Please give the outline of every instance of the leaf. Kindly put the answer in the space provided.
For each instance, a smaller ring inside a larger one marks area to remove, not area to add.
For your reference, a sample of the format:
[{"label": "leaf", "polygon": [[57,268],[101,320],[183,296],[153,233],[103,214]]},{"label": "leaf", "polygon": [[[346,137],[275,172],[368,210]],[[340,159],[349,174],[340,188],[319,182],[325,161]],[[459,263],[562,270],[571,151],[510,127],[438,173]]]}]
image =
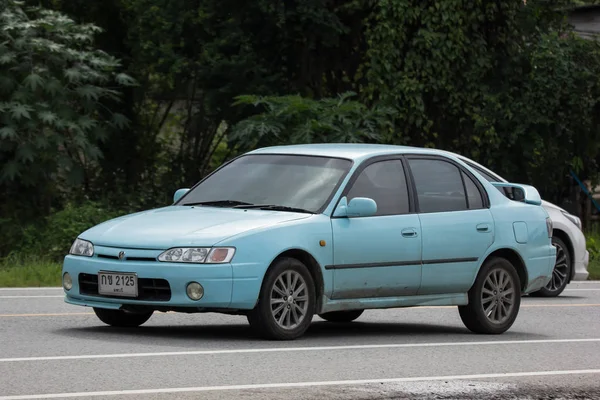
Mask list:
[{"label": "leaf", "polygon": [[35,154],[33,148],[28,144],[24,144],[19,147],[16,154],[17,159],[24,162],[33,162],[35,157],[34,158]]},{"label": "leaf", "polygon": [[13,139],[17,138],[17,134],[16,130],[12,127],[8,126],[6,126],[0,129],[0,138],[5,140],[9,139]]},{"label": "leaf", "polygon": [[115,126],[120,129],[122,129],[128,126],[130,122],[129,119],[122,114],[118,113],[114,113],[112,116],[112,121]]},{"label": "leaf", "polygon": [[96,125],[96,121],[92,119],[87,116],[83,116],[79,118],[77,122],[81,129],[85,131],[87,131],[95,127]]},{"label": "leaf", "polygon": [[137,86],[138,84],[136,80],[130,76],[126,74],[122,73],[118,73],[115,78],[117,82],[121,85],[126,86]]},{"label": "leaf", "polygon": [[69,68],[64,71],[64,76],[70,83],[74,83],[79,81],[80,80],[82,76],[81,72],[74,68]]},{"label": "leaf", "polygon": [[39,113],[38,114],[38,118],[44,122],[48,124],[51,124],[57,121],[58,117],[53,112],[47,111],[43,111]]},{"label": "leaf", "polygon": [[5,65],[10,63],[16,60],[16,53],[12,52],[7,52],[9,53],[2,54],[0,57],[0,65]]},{"label": "leaf", "polygon": [[20,176],[19,166],[16,161],[12,160],[6,163],[5,163],[2,169],[0,176],[0,181],[11,181]]},{"label": "leaf", "polygon": [[44,84],[44,80],[40,75],[33,73],[31,74],[30,74],[25,78],[23,82],[25,86],[29,87],[32,91],[35,91],[36,89]]},{"label": "leaf", "polygon": [[92,100],[96,101],[100,98],[100,94],[102,90],[100,88],[90,85],[85,85],[75,89],[76,93],[86,100]]},{"label": "leaf", "polygon": [[13,103],[10,108],[10,112],[12,116],[15,120],[19,120],[23,118],[31,119],[30,111],[34,110],[29,106],[23,104],[17,103]]}]

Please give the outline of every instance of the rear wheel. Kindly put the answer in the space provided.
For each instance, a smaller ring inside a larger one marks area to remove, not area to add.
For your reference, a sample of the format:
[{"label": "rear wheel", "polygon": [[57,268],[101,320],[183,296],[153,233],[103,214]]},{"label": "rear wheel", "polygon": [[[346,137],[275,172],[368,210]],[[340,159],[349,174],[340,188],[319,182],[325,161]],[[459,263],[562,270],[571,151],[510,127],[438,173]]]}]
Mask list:
[{"label": "rear wheel", "polygon": [[363,314],[364,310],[350,310],[348,311],[340,311],[324,313],[319,315],[323,319],[330,322],[338,323],[351,322],[357,319]]},{"label": "rear wheel", "polygon": [[515,321],[519,311],[521,299],[520,281],[514,266],[507,260],[503,258],[491,258],[484,263],[473,286],[468,293],[469,305],[459,306],[459,314],[466,327],[473,332],[487,334],[499,334],[508,330]]},{"label": "rear wheel", "polygon": [[552,237],[552,243],[556,248],[556,263],[553,269],[552,277],[545,287],[535,292],[531,293],[531,296],[542,297],[558,297],[564,290],[568,283],[571,272],[571,256],[567,246],[559,237]]},{"label": "rear wheel", "polygon": [[298,260],[293,258],[281,258],[274,263],[267,273],[260,292],[258,304],[248,315],[248,321],[253,328],[266,339],[285,340],[295,339],[303,335],[311,323],[315,308],[316,299],[314,282],[306,266]]},{"label": "rear wheel", "polygon": [[137,327],[147,322],[152,315],[153,311],[138,313],[130,312],[119,310],[97,308],[93,308],[96,315],[101,321],[108,325],[116,327]]}]

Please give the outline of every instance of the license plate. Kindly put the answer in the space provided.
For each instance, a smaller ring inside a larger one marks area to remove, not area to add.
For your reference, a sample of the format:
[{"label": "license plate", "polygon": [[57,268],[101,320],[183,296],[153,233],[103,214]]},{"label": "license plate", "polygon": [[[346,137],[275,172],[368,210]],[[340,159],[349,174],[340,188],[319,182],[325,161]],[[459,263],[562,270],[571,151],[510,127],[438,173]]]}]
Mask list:
[{"label": "license plate", "polygon": [[100,295],[134,297],[138,297],[138,286],[137,275],[133,273],[98,272],[98,291]]}]

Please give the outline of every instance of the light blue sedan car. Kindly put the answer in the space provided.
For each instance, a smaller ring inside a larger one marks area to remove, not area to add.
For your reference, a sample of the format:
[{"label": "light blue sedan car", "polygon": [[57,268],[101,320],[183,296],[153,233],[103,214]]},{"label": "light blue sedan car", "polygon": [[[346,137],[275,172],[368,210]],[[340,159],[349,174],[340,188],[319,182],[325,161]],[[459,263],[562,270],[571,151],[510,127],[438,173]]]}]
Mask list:
[{"label": "light blue sedan car", "polygon": [[393,146],[349,144],[277,146],[253,151],[226,163],[191,189],[177,190],[173,205],[112,219],[87,230],[76,239],[63,264],[63,284],[68,304],[92,307],[100,320],[110,326],[127,327],[143,325],[154,312],[213,312],[246,315],[252,327],[268,339],[296,339],[305,333],[315,314],[330,322],[349,322],[359,317],[365,309],[452,305],[458,306],[462,321],[470,331],[496,335],[509,329],[517,317],[522,294],[542,289],[551,278],[557,252],[551,243],[552,223],[535,188],[525,185],[489,182],[461,160],[449,154],[429,149]]}]

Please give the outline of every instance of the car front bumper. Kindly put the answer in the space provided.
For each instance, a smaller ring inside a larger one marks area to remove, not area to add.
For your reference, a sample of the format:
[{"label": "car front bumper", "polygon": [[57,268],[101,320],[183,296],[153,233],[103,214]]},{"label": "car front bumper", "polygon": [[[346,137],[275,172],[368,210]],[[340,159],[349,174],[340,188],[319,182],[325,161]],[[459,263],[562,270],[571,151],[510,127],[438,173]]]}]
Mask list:
[{"label": "car front bumper", "polygon": [[585,250],[583,260],[577,261],[573,264],[574,266],[574,272],[572,280],[575,281],[584,281],[588,279],[589,273],[587,269],[589,264],[589,251]]},{"label": "car front bumper", "polygon": [[[69,256],[64,257],[63,274],[69,272],[73,283],[71,290],[65,290],[65,302],[76,305],[113,309],[119,309],[125,306],[141,306],[158,309],[176,309],[185,308],[191,311],[210,309],[252,309],[256,303],[262,279],[257,272],[260,268],[246,265],[242,268],[233,264],[195,264],[169,263],[154,261],[123,261],[93,257]],[[140,298],[107,296],[98,294],[97,287],[93,283],[99,271],[137,273]],[[186,293],[186,287],[191,282],[198,282],[203,286],[204,294],[202,298],[196,301],[189,298]],[[234,278],[234,271],[244,271],[243,275],[239,273]],[[159,292],[155,287],[161,287]]]}]

